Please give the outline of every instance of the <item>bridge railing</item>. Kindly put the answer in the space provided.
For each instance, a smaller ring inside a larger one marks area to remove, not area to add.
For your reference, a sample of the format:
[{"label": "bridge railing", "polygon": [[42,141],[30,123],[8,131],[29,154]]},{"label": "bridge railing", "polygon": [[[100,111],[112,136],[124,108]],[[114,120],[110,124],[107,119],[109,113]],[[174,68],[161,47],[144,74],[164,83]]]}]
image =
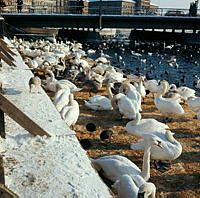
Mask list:
[{"label": "bridge railing", "polygon": [[[21,14],[22,13],[39,14],[79,14],[88,15],[92,14],[99,15],[100,13],[103,15],[138,15],[159,16],[190,16],[190,12],[189,9],[166,8],[155,8],[137,9],[129,6],[125,7],[106,6],[102,6],[100,10],[100,6],[87,6],[83,7],[77,6],[65,6],[61,7],[55,6],[33,6],[23,5]],[[1,8],[0,6],[0,14],[3,13],[18,13],[17,6],[15,5],[8,5],[8,6]],[[198,9],[197,12],[197,16],[200,16],[200,9]]]}]

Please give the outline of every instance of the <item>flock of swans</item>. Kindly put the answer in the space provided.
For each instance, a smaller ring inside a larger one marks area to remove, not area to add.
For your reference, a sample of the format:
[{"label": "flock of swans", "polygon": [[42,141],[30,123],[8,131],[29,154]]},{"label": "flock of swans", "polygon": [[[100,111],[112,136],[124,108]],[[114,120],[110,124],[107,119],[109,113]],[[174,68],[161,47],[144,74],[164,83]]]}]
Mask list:
[{"label": "flock of swans", "polygon": [[[80,114],[79,104],[75,99],[73,93],[86,89],[90,92],[95,94],[82,102],[88,109],[102,111],[112,111],[120,117],[118,118],[127,120],[125,127],[127,133],[140,138],[137,143],[131,143],[130,148],[134,150],[144,150],[142,170],[128,158],[118,155],[105,156],[97,159],[91,159],[91,162],[97,171],[102,170],[104,175],[114,183],[113,187],[121,198],[135,198],[142,194],[146,197],[156,198],[156,188],[154,184],[148,181],[150,177],[150,158],[154,160],[158,170],[165,171],[169,164],[164,161],[171,161],[176,159],[182,154],[182,145],[173,137],[174,133],[171,132],[169,127],[166,123],[170,121],[170,118],[187,116],[181,103],[186,103],[192,111],[196,112],[196,118],[200,120],[200,97],[195,95],[195,90],[185,86],[179,87],[164,80],[154,79],[148,80],[146,75],[136,74],[128,74],[123,72],[122,69],[112,66],[108,55],[101,53],[101,56],[94,60],[87,58],[87,54],[96,53],[92,48],[85,52],[82,47],[82,44],[68,41],[64,42],[57,42],[56,39],[53,43],[45,40],[32,41],[25,41],[21,39],[14,38],[11,42],[21,54],[26,64],[41,78],[43,88],[48,91],[54,92],[53,103],[63,119],[69,127],[73,127],[76,123]],[[153,118],[149,119],[142,118],[142,105],[149,92],[154,96],[154,103],[156,107],[162,114],[165,118],[164,123],[160,122]],[[107,88],[107,96],[97,95],[98,91],[102,86]],[[177,61],[174,56],[166,63],[173,64]],[[194,84],[196,88],[200,88],[200,82],[198,79]],[[140,53],[131,52],[137,58],[141,58]],[[79,89],[75,84],[77,81],[82,83]],[[148,56],[152,56],[151,52]]]}]

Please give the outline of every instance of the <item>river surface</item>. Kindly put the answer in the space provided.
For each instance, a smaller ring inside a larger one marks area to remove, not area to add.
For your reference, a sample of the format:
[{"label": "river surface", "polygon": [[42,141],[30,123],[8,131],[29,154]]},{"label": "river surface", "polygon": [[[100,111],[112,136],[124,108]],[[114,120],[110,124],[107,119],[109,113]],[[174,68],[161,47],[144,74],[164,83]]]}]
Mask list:
[{"label": "river surface", "polygon": [[[82,48],[86,51],[89,49],[96,49],[96,53],[87,55],[94,60],[103,54],[110,56],[111,65],[119,67],[129,72],[134,74],[141,73],[148,76],[149,79],[166,80],[170,83],[176,83],[178,87],[181,86],[187,86],[194,89],[193,83],[200,78],[200,46],[181,45],[176,43],[172,45],[168,45],[163,42],[149,43],[151,42],[137,42],[131,43],[127,40],[118,39],[108,39],[97,45],[87,45]],[[171,60],[169,59],[176,59],[172,64],[167,63]],[[200,90],[195,89],[198,93]]]}]

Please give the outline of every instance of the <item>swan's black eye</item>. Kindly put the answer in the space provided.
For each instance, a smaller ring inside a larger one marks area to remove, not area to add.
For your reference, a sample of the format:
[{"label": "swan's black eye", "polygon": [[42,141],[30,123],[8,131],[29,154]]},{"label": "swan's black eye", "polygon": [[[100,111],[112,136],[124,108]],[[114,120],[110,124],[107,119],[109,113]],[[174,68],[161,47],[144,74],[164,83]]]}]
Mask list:
[{"label": "swan's black eye", "polygon": [[157,141],[159,145],[160,143],[161,145],[161,141]]}]

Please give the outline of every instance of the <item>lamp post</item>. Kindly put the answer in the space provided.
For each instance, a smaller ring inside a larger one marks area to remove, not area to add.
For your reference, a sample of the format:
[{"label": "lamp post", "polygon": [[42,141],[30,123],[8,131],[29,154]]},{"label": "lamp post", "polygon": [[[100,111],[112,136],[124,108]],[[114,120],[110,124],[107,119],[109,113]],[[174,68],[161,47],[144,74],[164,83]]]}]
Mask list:
[{"label": "lamp post", "polygon": [[99,28],[101,31],[102,27],[102,0],[99,0]]}]

